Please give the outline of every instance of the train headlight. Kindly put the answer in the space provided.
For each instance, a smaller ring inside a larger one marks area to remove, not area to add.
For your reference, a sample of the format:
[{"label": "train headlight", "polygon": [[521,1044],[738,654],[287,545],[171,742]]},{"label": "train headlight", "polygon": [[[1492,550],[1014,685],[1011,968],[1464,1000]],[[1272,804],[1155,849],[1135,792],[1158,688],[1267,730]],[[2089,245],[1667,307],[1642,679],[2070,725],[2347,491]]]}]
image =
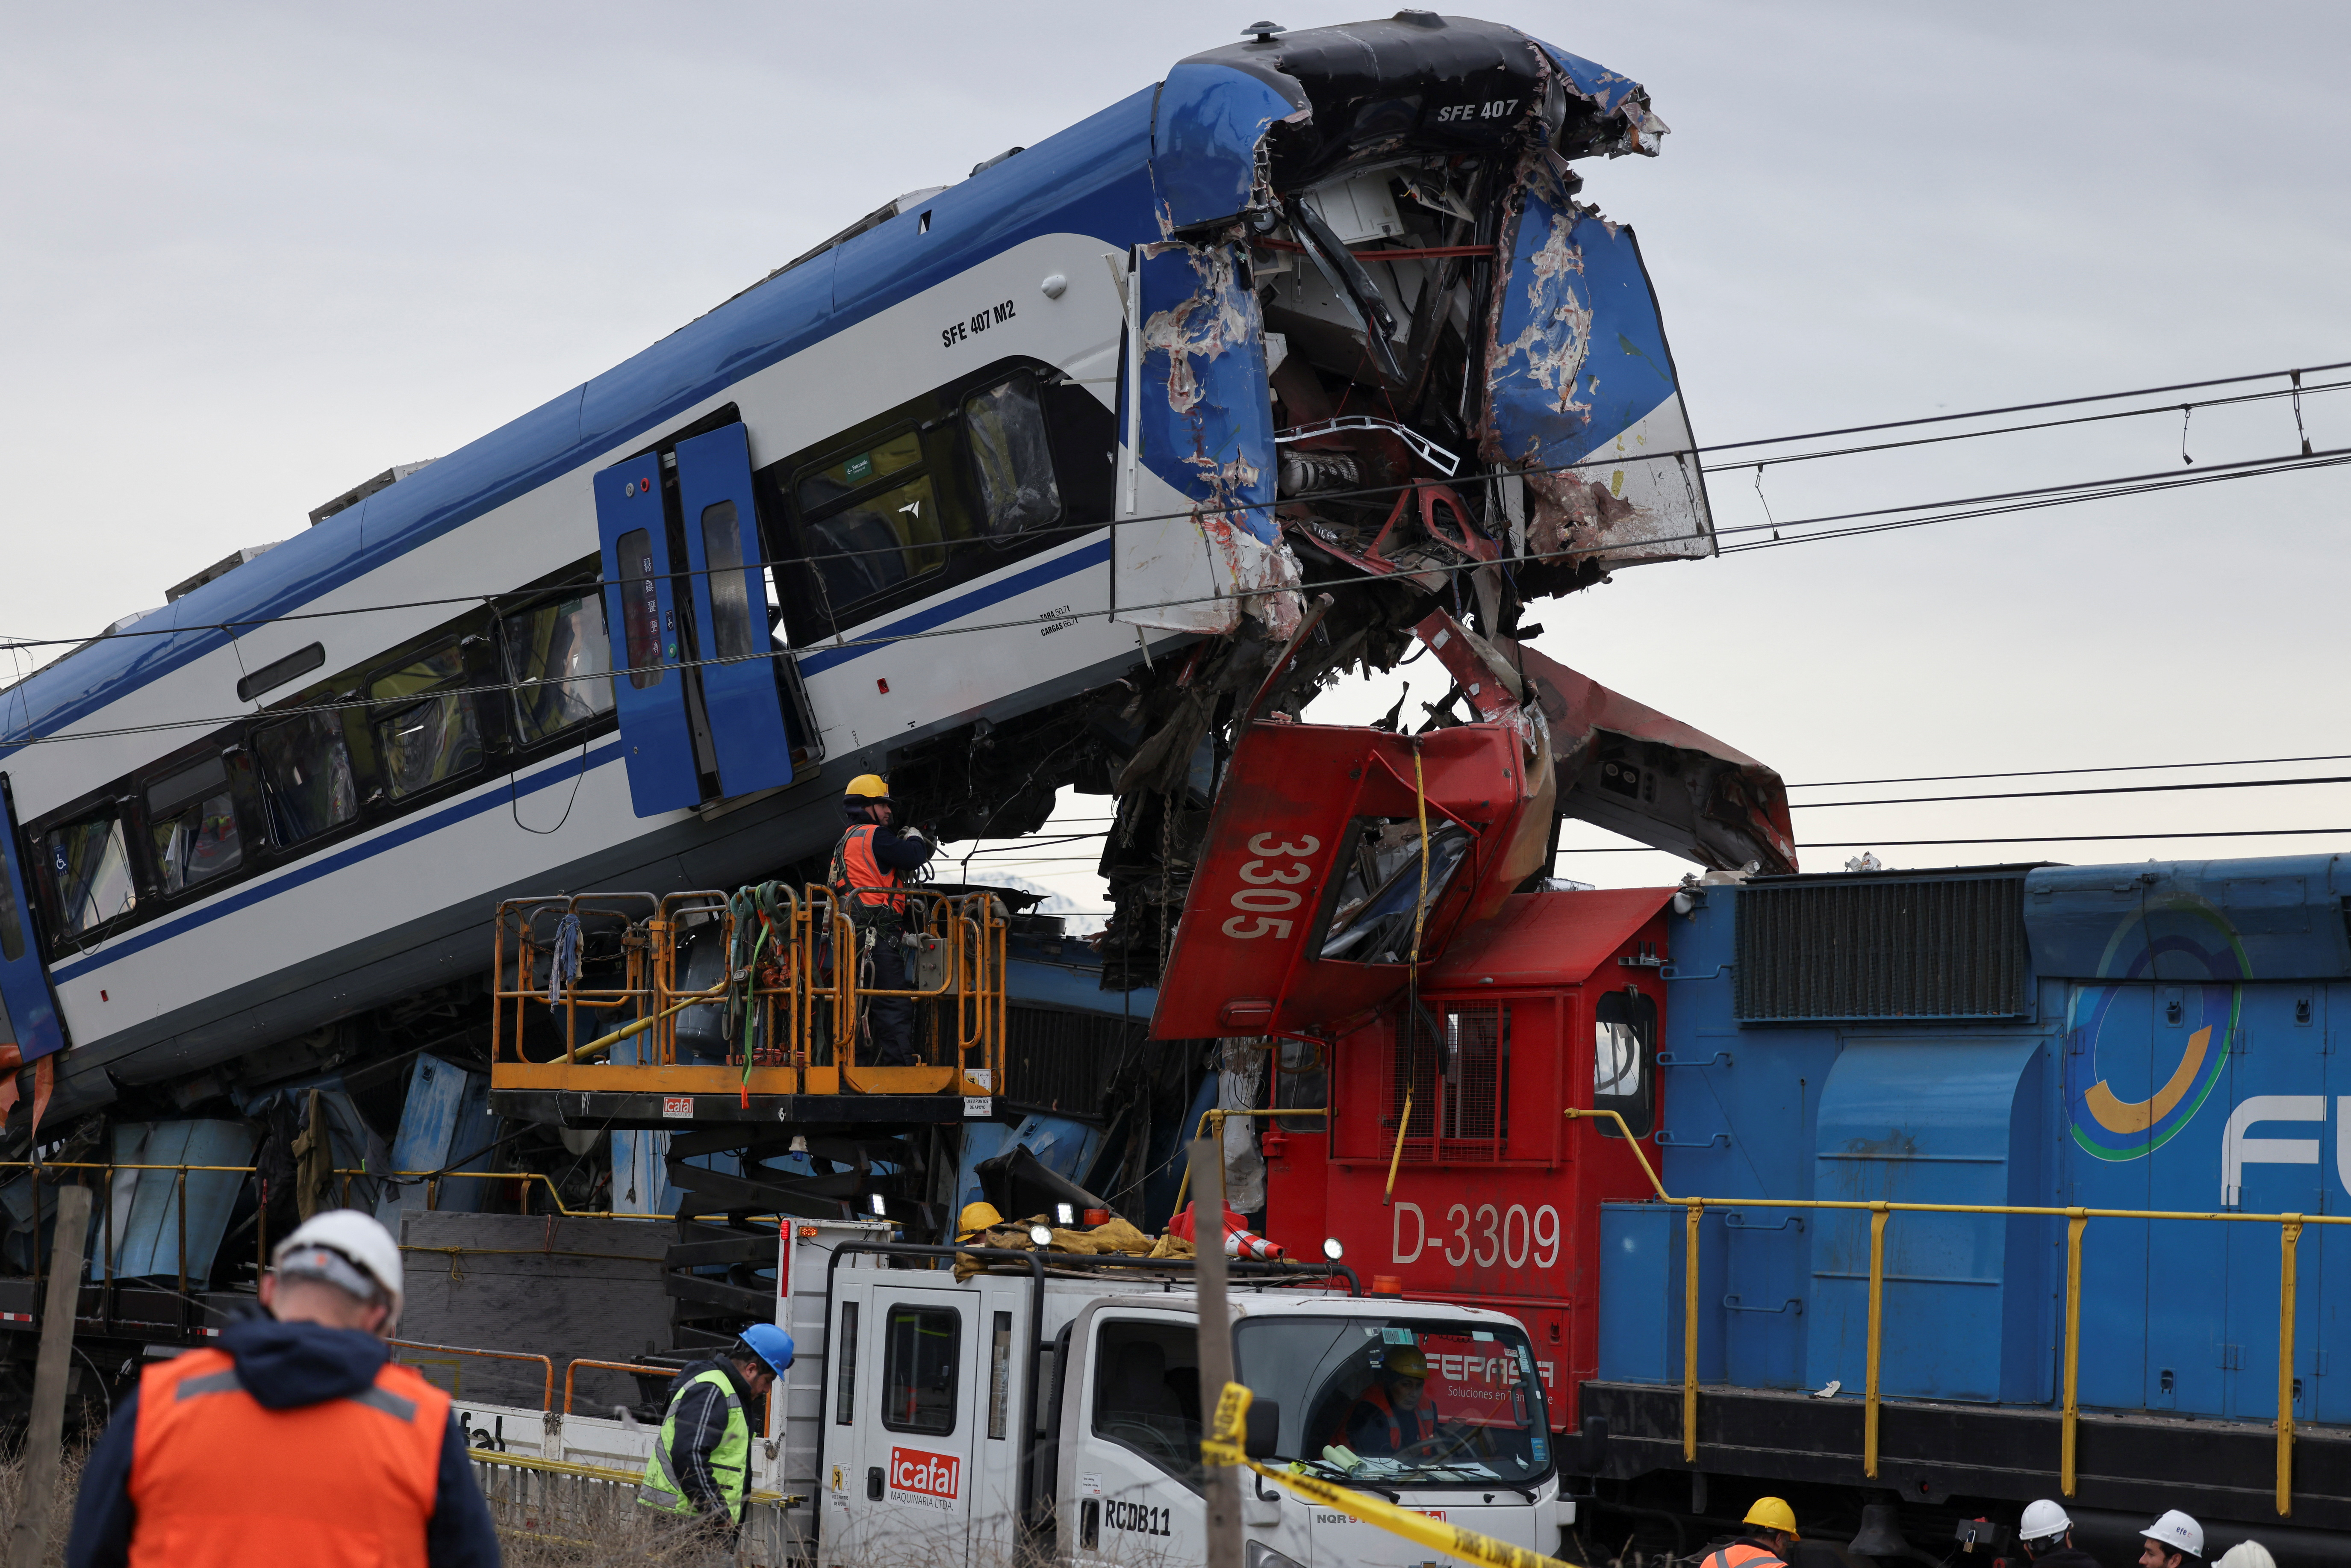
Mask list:
[{"label": "train headlight", "polygon": [[1324,1238],[1322,1246],[1322,1251],[1326,1260],[1334,1262],[1340,1261],[1343,1257],[1343,1246],[1336,1237]]}]

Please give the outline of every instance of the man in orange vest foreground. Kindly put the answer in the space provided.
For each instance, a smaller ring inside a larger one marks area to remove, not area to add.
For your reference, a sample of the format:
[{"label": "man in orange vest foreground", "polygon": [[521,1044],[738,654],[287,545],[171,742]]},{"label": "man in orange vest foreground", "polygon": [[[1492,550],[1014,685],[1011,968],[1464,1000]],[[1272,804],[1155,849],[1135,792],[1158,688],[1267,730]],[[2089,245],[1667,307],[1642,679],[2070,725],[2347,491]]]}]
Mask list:
[{"label": "man in orange vest foreground", "polygon": [[1359,1456],[1395,1457],[1416,1444],[1435,1438],[1441,1417],[1424,1394],[1428,1370],[1424,1353],[1410,1346],[1389,1353],[1377,1378],[1351,1409],[1344,1425],[1345,1445]]},{"label": "man in orange vest foreground", "polygon": [[[849,825],[832,857],[829,881],[872,959],[871,987],[898,991],[910,988],[903,937],[909,902],[901,891],[904,873],[923,866],[935,852],[918,829],[892,827],[893,806],[884,779],[870,773],[850,780],[841,803]],[[913,1045],[915,1002],[904,997],[877,997],[866,1003],[876,1065],[910,1066],[919,1062]]]},{"label": "man in orange vest foreground", "polygon": [[267,1316],[243,1319],[223,1331],[219,1348],[198,1349],[145,1367],[139,1389],[120,1405],[85,1467],[67,1558],[68,1568],[223,1568],[241,1563],[374,1563],[395,1568],[497,1568],[500,1550],[448,1397],[411,1367],[391,1362],[386,1342],[403,1303],[400,1250],[385,1228],[362,1212],[337,1209],[314,1216],[279,1244],[259,1290]]},{"label": "man in orange vest foreground", "polygon": [[1708,1552],[1700,1568],[1784,1568],[1790,1551],[1800,1538],[1792,1507],[1781,1498],[1766,1496],[1757,1500],[1741,1522],[1750,1527],[1749,1532]]}]

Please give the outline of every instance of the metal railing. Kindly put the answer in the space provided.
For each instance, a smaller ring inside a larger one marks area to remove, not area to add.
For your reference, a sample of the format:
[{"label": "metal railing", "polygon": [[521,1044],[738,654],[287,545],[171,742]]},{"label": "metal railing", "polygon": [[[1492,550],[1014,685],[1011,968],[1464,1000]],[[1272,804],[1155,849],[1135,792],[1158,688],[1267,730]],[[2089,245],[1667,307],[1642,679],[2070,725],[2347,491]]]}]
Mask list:
[{"label": "metal railing", "polygon": [[543,1354],[457,1346],[392,1339],[386,1342],[397,1349],[430,1352],[440,1354],[538,1363],[543,1370],[542,1413],[552,1409],[554,1371],[552,1359]]},{"label": "metal railing", "polygon": [[[679,1069],[679,1015],[695,1007],[723,1009],[724,1064],[739,1071],[749,1092],[754,1071],[765,1070],[767,1092],[881,1092],[1001,1094],[1005,1062],[1008,920],[1001,901],[988,894],[899,890],[910,935],[931,939],[940,973],[935,984],[892,989],[866,983],[860,931],[831,889],[815,883],[798,891],[773,883],[739,892],[617,893],[511,899],[497,906],[493,955],[493,1086],[537,1084],[549,1069],[583,1068],[626,1040],[637,1039],[636,1070]],[[867,1001],[878,998],[931,1002],[927,1065],[910,1070],[859,1065],[858,1028]],[[580,946],[596,946],[598,967],[620,969],[591,983],[556,984],[553,961],[565,920],[575,921]],[[681,949],[688,942],[716,942],[724,959],[717,982],[691,989],[684,984]],[[525,1054],[529,1009],[547,1006],[559,1017],[564,1051],[540,1061]],[[606,1063],[583,1075],[562,1074],[566,1087],[619,1089],[632,1064]],[[584,1040],[600,1019],[617,1026]]]},{"label": "metal railing", "polygon": [[2174,1220],[2276,1225],[2280,1232],[2280,1302],[2274,1505],[2280,1517],[2290,1516],[2294,1423],[2293,1408],[2298,1244],[2304,1226],[2351,1224],[2351,1216],[2263,1214],[2016,1205],[1980,1205],[1846,1199],[1713,1198],[1670,1195],[1618,1112],[1568,1107],[1562,1113],[1572,1119],[1604,1119],[1614,1122],[1661,1202],[1682,1207],[1685,1214],[1682,1445],[1685,1461],[1696,1462],[1697,1448],[1700,1225],[1708,1207],[1842,1210],[1869,1214],[1870,1229],[1865,1385],[1864,1474],[1874,1479],[1878,1474],[1886,1235],[1889,1220],[1897,1212],[2061,1218],[2068,1223],[2061,1417],[2061,1488],[2065,1497],[2075,1495],[2077,1480],[2082,1255],[2085,1232],[2089,1219]]}]

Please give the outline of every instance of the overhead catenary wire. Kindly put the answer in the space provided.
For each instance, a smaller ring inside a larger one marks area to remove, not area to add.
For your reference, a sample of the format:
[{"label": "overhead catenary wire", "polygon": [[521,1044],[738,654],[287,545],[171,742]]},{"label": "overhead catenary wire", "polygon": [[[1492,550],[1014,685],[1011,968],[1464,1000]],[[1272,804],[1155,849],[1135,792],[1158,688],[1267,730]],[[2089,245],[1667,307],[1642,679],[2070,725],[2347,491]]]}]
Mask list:
[{"label": "overhead catenary wire", "polygon": [[[0,747],[11,747],[185,729],[217,727],[257,717],[382,706],[390,700],[420,701],[481,694],[498,694],[529,687],[597,681],[737,661],[713,658],[671,661],[653,665],[623,667],[574,675],[551,675],[526,681],[494,682],[416,694],[405,699],[358,698],[223,716],[192,717],[43,736],[0,733]],[[1359,583],[1364,579],[1355,576],[1319,580],[1279,588],[1260,588],[1064,612],[1058,618],[1069,622],[1133,614],[1140,611],[1190,608],[1205,604],[1247,601],[1281,591],[1306,593]],[[852,639],[841,636],[800,649],[775,649],[768,657],[789,657],[1034,626],[1033,617],[1012,620],[872,634]],[[2094,499],[2130,491],[2076,496],[2060,496],[2029,503],[1827,533],[1733,546],[1719,552],[1726,555],[1852,535]],[[2351,448],[2323,462],[2281,459],[2273,466],[2210,474],[2144,486],[2152,490],[2179,484],[2222,482],[2304,467],[2334,466],[2351,462]],[[1520,564],[1571,559],[1625,548],[1618,544],[1602,544],[1516,557]],[[1470,561],[1415,568],[1416,575],[1451,575],[1479,570],[1486,562]],[[1711,537],[1698,533],[1656,538],[1644,543],[1662,544]],[[444,602],[474,602],[484,599],[478,595]]]},{"label": "overhead catenary wire", "polygon": [[[2350,361],[2156,386],[1843,427],[1784,435],[1701,444],[1643,454],[1641,460],[1652,462],[1854,434],[1949,423],[2034,411],[2143,397],[2350,369]],[[236,630],[285,622],[462,604],[481,604],[583,584],[551,584],[543,589],[514,589],[319,611],[296,611],[284,614],[140,630],[135,624],[117,632],[50,639],[0,639],[0,648],[17,649],[85,644],[111,637],[169,636],[185,632]],[[716,570],[772,570],[822,561],[900,553],[901,545],[830,551],[721,568],[682,567],[664,575],[674,579],[686,579]],[[1030,530],[1030,537],[1076,533],[1194,516],[1197,507],[1129,517],[1084,521]],[[1923,437],[1913,443],[1891,443],[1845,451],[1801,455],[1806,458],[1846,455],[1862,451],[1893,450],[1905,445],[1934,444],[1953,439],[1987,438],[2037,427],[2020,426],[1946,436]],[[1402,483],[1317,494],[1316,499],[1384,499],[1422,482],[1409,479]],[[1622,466],[1626,459],[1614,455],[1518,471],[1531,474],[1554,474],[1589,468]],[[968,538],[935,540],[934,548],[953,549],[1000,544],[994,537],[976,536]],[[2294,395],[2296,389],[2288,386],[2274,392],[2211,401],[2210,406]],[[2168,413],[2186,405],[2169,403],[2099,417],[2121,417]],[[1220,509],[1231,511],[1267,510],[1283,504],[1279,497],[1268,503],[1238,502]],[[2300,387],[2304,393],[2351,386],[2351,382]],[[1757,460],[1743,459],[1727,467],[1753,467]],[[1766,465],[1797,458],[1761,459]],[[1708,535],[1676,536],[1687,540]],[[1736,528],[1709,533],[1746,531]],[[1653,542],[1675,542],[1675,538],[1661,538]]]},{"label": "overhead catenary wire", "polygon": [[2351,754],[2325,755],[2190,762],[2149,763],[2016,770],[1951,775],[1917,776],[1792,783],[1783,786],[1789,789],[1822,789],[1926,782],[1963,781],[2011,778],[2050,777],[2084,774],[2207,768],[2246,767],[2351,760]]},{"label": "overhead catenary wire", "polygon": [[[2169,831],[2131,833],[2084,834],[2032,834],[2013,836],[1898,840],[1876,839],[1851,841],[1799,842],[1797,851],[1825,849],[1862,849],[2025,843],[2047,843],[2328,835],[2351,835],[2351,828],[2298,828],[2289,829]],[[1558,855],[1609,853],[1675,853],[1649,845],[1562,847]]]}]

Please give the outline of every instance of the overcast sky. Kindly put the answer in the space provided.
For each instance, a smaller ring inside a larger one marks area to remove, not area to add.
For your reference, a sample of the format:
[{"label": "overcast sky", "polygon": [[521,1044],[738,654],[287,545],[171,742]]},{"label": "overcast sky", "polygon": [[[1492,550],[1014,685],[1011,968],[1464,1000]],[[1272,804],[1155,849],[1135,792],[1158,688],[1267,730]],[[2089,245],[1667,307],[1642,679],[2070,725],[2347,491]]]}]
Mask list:
[{"label": "overcast sky", "polygon": [[[0,432],[5,432],[0,634],[85,636],[236,547],[287,538],[313,507],[384,466],[442,455],[630,355],[901,190],[950,182],[1008,145],[1033,143],[1238,34],[1265,5],[39,5],[10,0],[0,61]],[[2336,5],[1978,3],[1938,7],[1775,3],[1490,6],[1485,12],[1642,80],[1671,131],[1662,157],[1584,165],[1588,198],[1638,232],[1702,443],[2351,359],[2351,100],[2339,83],[2351,24]],[[2346,659],[2343,529],[2351,471],[2338,469],[1625,572],[1612,584],[1537,611],[1550,655],[1764,758],[1792,781],[2351,752],[2336,685]],[[1712,477],[1723,525],[1782,518],[2183,465],[2179,416],[1791,467]],[[2351,787],[1798,811],[1805,841],[2351,825]],[[1888,863],[2128,859],[2351,848],[2348,833],[2319,838],[1880,850]],[[2199,465],[2294,450],[2291,410],[2270,402],[2193,418],[2186,447]],[[1673,879],[1686,867],[1645,852],[1563,856],[1562,873],[1608,885]],[[1095,900],[1076,845],[997,859]],[[2304,401],[2314,445],[2351,445],[2351,392]],[[1324,699],[1313,717],[1370,716],[1394,699],[1388,685]],[[1272,18],[1297,28],[1364,14],[1282,1]],[[1832,870],[1854,850],[1818,849],[1805,865]]]}]

